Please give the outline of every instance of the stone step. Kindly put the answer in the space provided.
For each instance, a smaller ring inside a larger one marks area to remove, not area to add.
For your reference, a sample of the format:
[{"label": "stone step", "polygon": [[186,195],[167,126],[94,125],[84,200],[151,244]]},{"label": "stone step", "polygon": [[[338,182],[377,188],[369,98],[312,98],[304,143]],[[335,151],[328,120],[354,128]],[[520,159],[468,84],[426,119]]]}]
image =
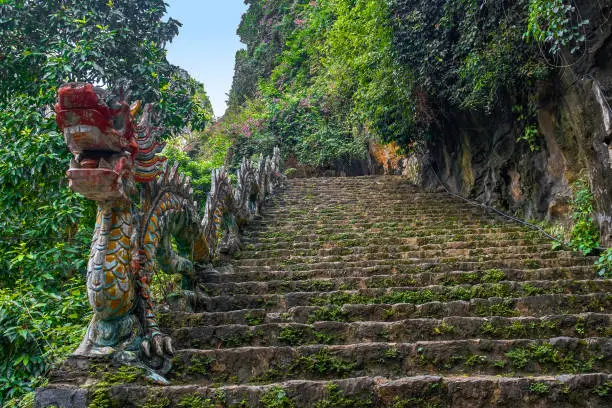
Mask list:
[{"label": "stone step", "polygon": [[[493,242],[499,240],[524,240],[535,243],[541,243],[542,239],[539,233],[531,231],[527,232],[523,230],[506,234],[493,232],[488,232],[489,230],[478,231],[465,234],[461,233],[450,234],[446,233],[436,233],[429,228],[427,233],[420,234],[413,230],[407,230],[394,233],[370,231],[364,233],[348,231],[331,235],[317,235],[314,231],[310,231],[306,234],[294,235],[296,234],[289,235],[285,233],[275,232],[270,232],[267,236],[251,237],[247,236],[243,238],[244,245],[257,244],[267,245],[279,242],[287,242],[288,240],[296,244],[317,242],[321,243],[328,242],[336,242],[341,243],[345,241],[354,241],[366,243],[376,242],[377,239],[389,240],[393,240],[397,239],[396,243],[413,242],[418,245],[444,244],[458,242]],[[404,241],[413,238],[414,240]]]},{"label": "stone step", "polygon": [[579,281],[559,280],[557,281],[529,281],[523,282],[507,281],[503,282],[471,285],[459,285],[453,286],[433,285],[421,287],[399,287],[321,292],[292,292],[284,294],[220,296],[210,296],[200,295],[194,298],[192,303],[195,310],[208,312],[263,308],[271,312],[286,312],[289,308],[297,306],[313,306],[355,304],[361,304],[408,303],[419,304],[436,301],[468,300],[480,298],[484,299],[496,297],[500,298],[530,296],[538,294],[550,294],[561,293],[578,295],[591,293],[612,292],[612,280],[585,280]]},{"label": "stone step", "polygon": [[434,211],[424,212],[418,208],[410,209],[405,207],[400,210],[379,208],[378,211],[386,211],[372,214],[364,214],[352,211],[348,212],[344,209],[332,212],[328,209],[324,209],[313,212],[305,210],[293,210],[294,214],[279,214],[278,216],[269,214],[256,220],[249,225],[248,230],[272,229],[289,225],[335,226],[342,229],[349,228],[376,228],[399,226],[414,226],[429,225],[436,228],[459,225],[488,227],[498,229],[519,225],[503,218],[493,218],[480,210],[474,211],[470,210],[462,211],[438,208]]},{"label": "stone step", "polygon": [[339,248],[368,247],[374,246],[391,247],[404,247],[408,250],[430,250],[461,249],[498,248],[517,246],[543,246],[546,250],[551,250],[552,246],[549,241],[543,238],[539,240],[525,239],[498,240],[489,242],[481,241],[452,241],[440,243],[418,245],[416,237],[400,238],[402,237],[380,237],[375,239],[373,238],[368,241],[361,239],[344,240],[336,242],[315,241],[310,242],[276,241],[273,243],[261,243],[247,244],[241,252],[241,256],[248,252],[268,252],[273,255],[276,251],[299,250],[313,250]]},{"label": "stone step", "polygon": [[405,303],[364,305],[358,304],[347,304],[340,306],[296,306],[283,313],[268,312],[264,309],[245,309],[226,312],[203,312],[197,313],[181,311],[164,312],[158,315],[159,324],[168,330],[172,328],[227,325],[248,325],[253,326],[272,323],[311,323],[321,321],[355,322],[362,321],[395,322],[400,320],[420,318],[477,317],[499,316],[506,317],[544,317],[548,315],[595,313],[604,314],[612,310],[612,296],[608,293],[596,293],[584,295],[574,295],[556,294],[532,296],[519,298],[508,298],[476,299],[468,301],[430,302],[418,305]]},{"label": "stone step", "polygon": [[435,268],[438,264],[442,269],[445,264],[447,269],[464,271],[471,270],[508,269],[526,269],[561,268],[579,266],[593,266],[593,258],[577,258],[531,259],[534,254],[524,254],[525,258],[516,257],[507,259],[475,260],[469,260],[465,261],[452,257],[441,260],[436,258],[424,259],[373,259],[353,261],[338,261],[318,262],[309,264],[287,263],[279,265],[244,266],[235,264],[233,268],[236,273],[264,273],[282,270],[288,272],[309,271],[313,270],[326,269],[331,271],[361,268],[371,268],[391,266],[399,270],[417,269],[422,267],[429,268]]},{"label": "stone step", "polygon": [[311,264],[317,262],[330,262],[343,261],[350,262],[362,260],[395,259],[439,259],[441,263],[446,260],[455,258],[459,260],[476,260],[480,261],[490,259],[531,259],[535,260],[546,259],[570,259],[575,256],[573,252],[568,251],[544,252],[544,249],[533,246],[527,247],[492,248],[478,249],[459,249],[402,251],[403,248],[366,247],[323,249],[317,251],[295,250],[290,254],[271,256],[264,255],[258,256],[251,254],[240,255],[234,262],[237,266],[262,266],[278,264]]},{"label": "stone step", "polygon": [[82,406],[208,407],[345,407],[431,408],[436,407],[612,407],[612,281],[597,279],[592,265],[595,259],[565,250],[553,251],[550,242],[540,233],[441,192],[426,192],[399,176],[292,180],[244,230],[243,249],[229,265],[198,266],[195,291],[184,291],[184,296],[169,297],[157,317],[162,331],[172,336],[176,350],[169,375],[170,385],[159,387],[137,376],[126,384],[109,381],[119,362],[102,356],[87,359],[74,355],[52,374],[48,390],[66,394],[67,398],[87,397]]},{"label": "stone step", "polygon": [[594,277],[592,265],[564,267],[525,269],[500,268],[455,270],[455,264],[410,264],[406,265],[381,265],[366,267],[346,267],[339,265],[336,269],[330,268],[293,271],[275,270],[268,269],[264,270],[242,271],[236,272],[233,267],[223,267],[216,271],[202,270],[198,271],[198,276],[204,285],[224,283],[247,283],[254,282],[258,285],[263,285],[271,281],[281,281],[280,285],[288,285],[290,281],[297,281],[335,279],[344,280],[370,278],[376,278],[380,276],[399,276],[410,275],[415,282],[426,282],[431,278],[431,284],[438,283],[449,284],[453,282],[462,283],[472,283],[492,278],[501,271],[507,280],[587,279]]},{"label": "stone step", "polygon": [[588,264],[593,265],[592,261],[584,259],[575,259],[571,253],[550,252],[546,253],[517,253],[474,255],[461,255],[437,256],[433,253],[428,257],[421,257],[415,252],[408,253],[384,253],[339,255],[306,257],[276,258],[252,259],[243,260],[239,259],[234,261],[234,266],[238,271],[250,268],[266,267],[273,269],[301,270],[310,269],[312,264],[317,266],[342,263],[354,266],[367,266],[375,264],[386,265],[394,263],[399,264],[431,263],[435,262],[459,264],[463,263],[474,264],[493,262],[497,265],[521,265],[525,267],[560,266],[567,266],[577,264]]},{"label": "stone step", "polygon": [[423,341],[474,339],[516,339],[521,338],[540,339],[566,336],[583,337],[612,337],[612,328],[610,321],[612,315],[587,313],[578,315],[554,315],[541,318],[529,317],[508,318],[504,317],[450,317],[442,319],[409,319],[392,322],[378,322],[374,321],[345,323],[330,321],[316,322],[312,324],[282,323],[263,324],[258,326],[234,325],[181,327],[170,332],[176,348],[218,349],[222,348],[243,347],[298,346],[314,344],[332,344],[381,343],[385,342],[404,343]]},{"label": "stone step", "polygon": [[[347,276],[331,278],[293,280],[289,279],[271,279],[264,281],[245,281],[233,282],[227,279],[229,275],[219,275],[218,284],[208,281],[200,286],[201,290],[209,296],[232,295],[256,295],[277,294],[293,292],[333,291],[406,286],[452,285],[465,284],[494,283],[504,281],[557,280],[587,280],[593,277],[592,268],[588,267],[568,269],[512,270],[504,271],[500,269],[493,269],[486,271],[427,272],[412,274],[392,274],[365,276]],[[288,278],[289,274],[279,275],[278,277]],[[222,282],[221,278],[226,278]]]},{"label": "stone step", "polygon": [[420,304],[403,303],[391,304],[347,304],[340,306],[298,306],[291,308],[284,314],[268,314],[266,321],[309,323],[320,321],[341,321],[345,322],[364,321],[386,321],[391,322],[405,319],[418,318],[473,317],[475,316],[486,317],[500,316],[505,317],[539,317],[558,314],[606,313],[612,310],[612,296],[608,293],[592,293],[585,295],[545,294],[535,296],[481,299],[474,299],[467,301],[459,301],[441,302],[437,301]]},{"label": "stone step", "polygon": [[[357,245],[348,247],[342,246],[326,247],[311,249],[283,249],[259,251],[242,251],[237,258],[241,264],[251,260],[290,259],[298,261],[303,258],[306,263],[310,263],[312,257],[325,258],[331,256],[341,256],[350,258],[351,255],[361,255],[376,256],[385,254],[410,258],[418,257],[423,258],[469,256],[475,257],[480,256],[493,256],[507,254],[535,253],[540,254],[546,251],[550,252],[550,244],[540,245],[517,245],[505,247],[500,246],[473,248],[466,247],[462,248],[451,247],[431,249],[424,249],[414,245],[373,245],[363,246]],[[555,251],[554,253],[564,256],[575,256],[572,252]]]},{"label": "stone step", "polygon": [[[550,376],[520,377],[476,376],[442,376],[430,375],[405,377],[400,379],[392,379],[381,377],[359,377],[327,381],[295,380],[264,385],[240,385],[214,386],[190,385],[157,386],[133,384],[113,385],[104,390],[104,396],[110,405],[131,408],[157,405],[164,408],[189,407],[267,408],[278,407],[311,408],[317,404],[321,407],[382,408],[418,408],[435,407],[470,408],[501,407],[524,408],[542,407],[571,408],[581,407],[608,408],[612,399],[612,375],[603,373]],[[59,391],[67,393],[71,391],[57,387]]]},{"label": "stone step", "polygon": [[169,376],[173,383],[208,385],[214,383],[269,383],[294,379],[321,380],[347,377],[376,376],[395,378],[435,373],[447,375],[532,375],[569,373],[608,372],[612,366],[612,339],[561,337],[541,340],[525,339],[501,340],[478,339],[403,343],[368,343],[326,346],[320,345],[289,347],[250,347],[208,350],[185,349],[177,351],[173,361],[173,369]]},{"label": "stone step", "polygon": [[258,230],[254,229],[244,234],[244,240],[249,241],[253,239],[264,242],[271,239],[287,238],[298,239],[302,237],[315,235],[321,238],[346,239],[368,238],[373,236],[388,237],[398,236],[415,237],[423,239],[433,236],[444,236],[450,239],[453,235],[483,235],[487,234],[500,238],[514,234],[524,234],[520,237],[531,235],[535,237],[535,231],[528,230],[523,227],[511,225],[500,228],[494,228],[477,224],[472,226],[456,225],[458,226],[436,228],[426,225],[415,227],[398,223],[390,228],[374,227],[336,228],[324,226],[305,226],[298,224],[292,224],[276,228],[266,228]]}]

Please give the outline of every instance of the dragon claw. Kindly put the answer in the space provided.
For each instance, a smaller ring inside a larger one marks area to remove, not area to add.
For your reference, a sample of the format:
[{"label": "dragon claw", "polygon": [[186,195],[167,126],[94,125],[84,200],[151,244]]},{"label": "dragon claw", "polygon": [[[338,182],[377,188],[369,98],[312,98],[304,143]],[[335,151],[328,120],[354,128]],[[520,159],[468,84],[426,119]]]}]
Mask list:
[{"label": "dragon claw", "polygon": [[171,337],[159,332],[154,332],[146,337],[143,341],[141,345],[142,350],[146,357],[150,359],[151,355],[163,358],[174,354],[174,350],[172,346],[172,342]]},{"label": "dragon claw", "polygon": [[149,340],[144,340],[141,345],[142,350],[147,358],[149,358],[151,357],[150,348],[150,344]]},{"label": "dragon claw", "polygon": [[170,337],[165,337],[164,340],[164,348],[166,352],[170,355],[174,355],[174,350],[172,345],[172,341]]}]

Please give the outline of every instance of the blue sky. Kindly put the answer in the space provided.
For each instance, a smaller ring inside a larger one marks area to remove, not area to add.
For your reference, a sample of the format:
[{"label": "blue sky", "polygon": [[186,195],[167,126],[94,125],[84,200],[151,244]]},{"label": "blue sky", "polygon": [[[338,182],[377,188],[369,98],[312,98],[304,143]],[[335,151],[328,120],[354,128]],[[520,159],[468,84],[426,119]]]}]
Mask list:
[{"label": "blue sky", "polygon": [[227,93],[229,93],[233,76],[235,55],[237,50],[244,47],[236,34],[236,30],[247,7],[242,0],[168,0],[167,16],[178,20],[183,24],[177,37],[168,46],[168,61],[185,69],[195,78],[203,84],[211,100],[216,117],[222,116],[226,108]]}]

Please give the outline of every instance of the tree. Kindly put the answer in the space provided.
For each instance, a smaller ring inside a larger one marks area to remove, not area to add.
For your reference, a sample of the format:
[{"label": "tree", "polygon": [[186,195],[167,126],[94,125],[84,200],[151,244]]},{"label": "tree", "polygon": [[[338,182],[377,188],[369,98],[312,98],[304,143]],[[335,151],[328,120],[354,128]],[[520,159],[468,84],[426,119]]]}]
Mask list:
[{"label": "tree", "polygon": [[[55,124],[53,110],[57,89],[62,83],[74,81],[90,82],[111,88],[129,81],[132,98],[158,103],[160,121],[168,135],[186,127],[203,128],[212,115],[210,105],[201,85],[185,72],[167,62],[165,45],[178,34],[180,23],[173,19],[163,20],[166,10],[164,0],[0,0],[0,232],[0,399],[29,389],[37,383],[33,378],[43,373],[58,350],[68,348],[79,336],[62,336],[58,329],[75,321],[65,309],[62,313],[58,299],[71,299],[75,310],[87,310],[84,291],[75,291],[72,276],[78,277],[83,270],[94,217],[92,205],[68,189],[64,174],[68,166],[70,155]],[[34,322],[46,322],[44,327],[24,326],[23,314],[30,314],[32,305],[37,305]],[[19,288],[30,288],[22,294]]]}]

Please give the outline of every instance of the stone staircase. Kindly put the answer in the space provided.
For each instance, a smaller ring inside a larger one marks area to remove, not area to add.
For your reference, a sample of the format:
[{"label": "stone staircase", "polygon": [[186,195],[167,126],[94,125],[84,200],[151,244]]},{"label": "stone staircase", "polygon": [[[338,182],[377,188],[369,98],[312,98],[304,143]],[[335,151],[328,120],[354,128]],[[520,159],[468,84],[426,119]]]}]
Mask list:
[{"label": "stone staircase", "polygon": [[191,312],[167,312],[161,316],[161,325],[173,338],[177,349],[167,387],[147,384],[127,374],[127,381],[108,382],[102,396],[93,389],[87,398],[101,406],[202,407],[612,407],[612,325],[612,280],[597,280],[592,265],[595,260],[566,251],[553,251],[549,242],[536,233],[442,193],[423,192],[400,177],[292,179],[284,192],[267,207],[263,216],[248,227],[244,250],[228,265],[204,274],[203,294],[190,301]]}]

